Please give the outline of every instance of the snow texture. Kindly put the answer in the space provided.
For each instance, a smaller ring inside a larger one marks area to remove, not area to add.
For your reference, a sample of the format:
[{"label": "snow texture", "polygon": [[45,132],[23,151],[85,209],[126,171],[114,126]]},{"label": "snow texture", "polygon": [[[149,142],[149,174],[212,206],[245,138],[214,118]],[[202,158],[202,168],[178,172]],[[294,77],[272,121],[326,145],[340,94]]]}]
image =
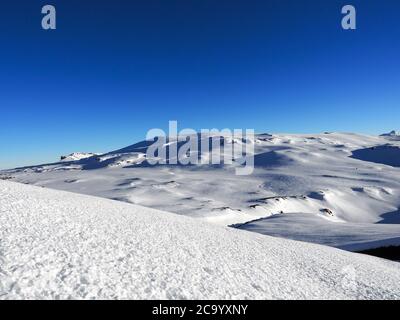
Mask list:
[{"label": "snow texture", "polygon": [[138,299],[266,299],[337,299],[341,298],[372,299],[400,299],[400,264],[395,262],[318,245],[282,239],[210,224],[197,220],[135,205],[106,199],[25,185],[8,181],[0,181],[0,299]]}]

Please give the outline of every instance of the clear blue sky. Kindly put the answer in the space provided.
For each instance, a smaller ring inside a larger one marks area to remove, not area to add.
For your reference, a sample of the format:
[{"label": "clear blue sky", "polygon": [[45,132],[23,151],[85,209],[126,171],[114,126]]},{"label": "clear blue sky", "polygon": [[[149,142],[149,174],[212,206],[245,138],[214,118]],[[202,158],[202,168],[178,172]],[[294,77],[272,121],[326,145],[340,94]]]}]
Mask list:
[{"label": "clear blue sky", "polygon": [[[107,151],[128,145],[144,138],[147,130],[158,127],[166,128],[169,120],[178,120],[180,128],[251,128],[264,132],[299,132],[350,131],[375,134],[399,128],[400,108],[400,2],[396,0],[273,0],[112,0],[45,0],[3,0],[0,5],[0,108],[1,114],[0,139],[0,169],[57,160],[60,155],[76,151]],[[57,8],[57,31],[41,30],[41,6],[52,3]],[[341,6],[352,3],[357,9],[357,31],[341,30]]]}]

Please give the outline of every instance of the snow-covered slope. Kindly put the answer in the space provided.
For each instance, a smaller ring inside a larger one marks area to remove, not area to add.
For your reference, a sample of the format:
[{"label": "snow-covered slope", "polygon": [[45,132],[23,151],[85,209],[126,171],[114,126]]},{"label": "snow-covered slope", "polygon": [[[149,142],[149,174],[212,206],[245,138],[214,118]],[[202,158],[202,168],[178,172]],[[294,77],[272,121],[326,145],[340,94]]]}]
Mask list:
[{"label": "snow-covered slope", "polygon": [[398,224],[379,224],[357,223],[332,223],[328,220],[320,216],[308,213],[287,213],[259,219],[234,226],[240,229],[273,236],[277,236],[290,239],[322,244],[332,246],[351,251],[361,251],[369,249],[378,248],[392,245],[396,246],[400,246],[400,233]]},{"label": "snow-covered slope", "polygon": [[[333,232],[346,223],[352,228],[342,228],[363,241],[370,242],[364,237],[366,228],[375,235],[374,239],[390,242],[396,231],[400,236],[400,140],[392,134],[387,136],[370,136],[346,133],[308,134],[310,135],[278,134],[259,134],[251,141],[255,148],[255,170],[251,176],[235,176],[235,165],[207,166],[190,166],[168,165],[149,166],[146,157],[146,151],[151,142],[145,141],[115,151],[81,160],[28,167],[4,172],[5,177],[20,182],[114,199],[198,218],[221,225],[244,223],[278,214],[286,215],[284,223],[297,222],[295,213],[311,214],[315,219],[307,219],[308,223],[316,227],[321,219],[326,223],[327,232],[314,237],[313,241],[340,246],[342,243],[330,241],[337,238]],[[221,144],[241,144],[242,140],[220,137]],[[266,232],[271,220],[265,219],[263,223]],[[201,158],[209,158],[210,154],[202,151]],[[391,224],[390,229],[379,226]]]},{"label": "snow-covered slope", "polygon": [[95,153],[89,153],[79,152],[75,152],[68,155],[60,157],[61,161],[67,162],[70,161],[75,161],[84,159],[92,157],[98,155]]},{"label": "snow-covered slope", "polygon": [[375,299],[400,298],[400,264],[364,255],[356,254],[323,246],[281,239],[209,224],[193,219],[121,202],[52,190],[0,180],[0,299],[38,298],[42,299],[87,298],[107,299],[144,298],[176,298],[217,299],[312,298],[333,299],[342,298]]}]

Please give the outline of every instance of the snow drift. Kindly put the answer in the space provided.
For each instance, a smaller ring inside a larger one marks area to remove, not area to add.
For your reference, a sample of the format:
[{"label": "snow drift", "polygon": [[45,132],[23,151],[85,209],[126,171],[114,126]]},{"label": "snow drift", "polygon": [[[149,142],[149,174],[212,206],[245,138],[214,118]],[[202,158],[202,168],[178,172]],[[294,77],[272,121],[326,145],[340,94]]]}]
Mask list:
[{"label": "snow drift", "polygon": [[387,299],[400,298],[400,264],[373,257],[352,253],[328,247],[281,239],[209,224],[201,221],[122,202],[52,190],[0,180],[0,299],[137,299],[264,299],[268,298],[297,299]]}]

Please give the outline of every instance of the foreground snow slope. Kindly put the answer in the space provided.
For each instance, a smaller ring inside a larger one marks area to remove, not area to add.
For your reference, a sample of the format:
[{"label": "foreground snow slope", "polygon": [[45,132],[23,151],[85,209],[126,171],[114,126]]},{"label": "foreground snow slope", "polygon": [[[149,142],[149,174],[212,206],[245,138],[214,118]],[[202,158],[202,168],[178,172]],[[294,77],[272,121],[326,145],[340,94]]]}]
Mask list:
[{"label": "foreground snow slope", "polygon": [[116,201],[52,190],[0,180],[0,298],[5,299],[36,298],[194,298],[257,298],[321,298],[325,299],[348,298],[400,298],[400,264],[368,256],[348,252],[328,247],[281,239],[209,224],[190,218]]},{"label": "foreground snow slope", "polygon": [[[273,228],[273,234],[291,238],[287,231],[301,219],[294,213],[313,215],[307,222],[312,230],[317,230],[323,223],[325,232],[318,232],[303,240],[351,248],[338,237],[338,231],[352,243],[364,241],[363,248],[367,245],[397,244],[395,233],[400,234],[400,166],[400,137],[394,134],[383,136],[370,136],[346,133],[298,134],[260,134],[250,141],[255,147],[255,170],[251,176],[235,176],[234,165],[213,166],[184,166],[170,165],[148,166],[146,160],[146,152],[150,142],[143,141],[128,147],[101,155],[81,160],[34,166],[2,172],[4,177],[20,182],[57,189],[109,198],[194,217],[221,225],[239,224],[279,214],[286,215],[281,221],[287,223],[289,228],[280,228],[283,234],[278,234],[272,224],[278,220],[266,219],[251,230],[267,234]],[[220,139],[221,144],[239,144],[243,142],[224,137]],[[200,157],[208,159],[211,155],[203,151]],[[368,238],[367,234],[374,234],[373,240]]]}]

